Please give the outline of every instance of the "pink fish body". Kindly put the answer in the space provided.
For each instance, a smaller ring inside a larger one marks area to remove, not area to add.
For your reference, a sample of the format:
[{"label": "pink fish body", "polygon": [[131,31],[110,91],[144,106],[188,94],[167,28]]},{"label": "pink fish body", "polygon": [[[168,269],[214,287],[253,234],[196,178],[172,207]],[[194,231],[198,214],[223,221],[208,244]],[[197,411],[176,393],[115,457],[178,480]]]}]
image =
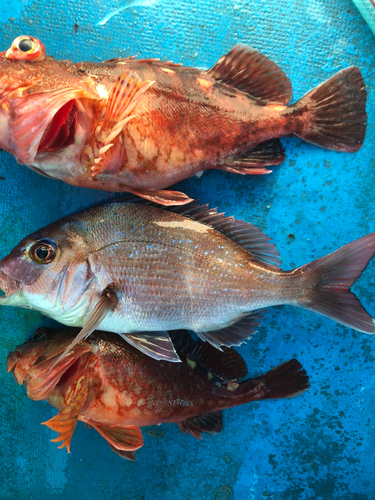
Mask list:
[{"label": "pink fish body", "polygon": [[312,310],[362,332],[375,333],[374,319],[364,310],[350,289],[375,253],[375,232],[363,237],[320,259],[290,271],[280,270],[277,249],[267,236],[252,224],[234,220],[195,202],[184,206],[166,210],[138,199],[136,203],[114,202],[93,207],[58,221],[25,238],[0,263],[0,287],[5,293],[0,299],[0,304],[34,309],[66,325],[83,327],[75,342],[86,337],[97,328],[116,333],[144,352],[160,360],[179,361],[167,330],[191,329],[204,340],[217,347],[239,345],[255,331],[262,317],[262,309],[276,305],[287,304]]}]

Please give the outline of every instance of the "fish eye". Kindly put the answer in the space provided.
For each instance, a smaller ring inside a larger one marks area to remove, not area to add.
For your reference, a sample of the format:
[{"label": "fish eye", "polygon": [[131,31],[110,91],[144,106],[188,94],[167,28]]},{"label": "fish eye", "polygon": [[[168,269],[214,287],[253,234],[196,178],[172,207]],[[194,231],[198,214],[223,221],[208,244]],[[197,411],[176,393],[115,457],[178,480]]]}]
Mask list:
[{"label": "fish eye", "polygon": [[40,342],[48,339],[48,334],[46,329],[44,328],[38,328],[34,333],[32,337],[32,342]]},{"label": "fish eye", "polygon": [[36,38],[31,36],[22,35],[18,37],[12,42],[11,47],[7,50],[5,54],[5,58],[9,60],[19,60],[26,61],[32,63],[45,61],[46,55],[45,48],[42,42]]},{"label": "fish eye", "polygon": [[33,41],[29,38],[24,38],[19,41],[18,47],[21,51],[26,52],[33,50],[34,46],[34,45]]},{"label": "fish eye", "polygon": [[51,242],[47,241],[40,241],[40,242],[33,244],[29,249],[28,253],[30,258],[35,262],[39,264],[47,264],[53,261],[56,255],[56,249],[55,245]]}]

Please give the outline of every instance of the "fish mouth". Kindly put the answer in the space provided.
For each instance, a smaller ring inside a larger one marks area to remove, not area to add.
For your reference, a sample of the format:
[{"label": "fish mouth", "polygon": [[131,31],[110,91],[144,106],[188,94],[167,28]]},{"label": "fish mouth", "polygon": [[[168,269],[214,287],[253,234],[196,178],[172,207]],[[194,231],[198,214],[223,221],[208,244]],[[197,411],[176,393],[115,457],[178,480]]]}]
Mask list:
[{"label": "fish mouth", "polygon": [[75,141],[76,126],[78,117],[78,107],[76,102],[74,99],[65,103],[55,114],[43,133],[37,150],[37,154],[45,152],[53,152],[67,147],[73,144]]},{"label": "fish mouth", "polygon": [[85,347],[81,345],[74,349],[53,367],[62,351],[61,349],[55,354],[45,359],[45,356],[41,355],[31,365],[27,363],[27,352],[22,352],[22,346],[14,351],[9,353],[7,357],[7,372],[11,372],[18,384],[26,386],[28,397],[33,400],[44,400],[58,387],[66,387],[73,379],[81,368],[86,365],[87,360],[92,350],[91,346],[88,343]]},{"label": "fish mouth", "polygon": [[20,282],[19,282],[8,276],[2,271],[0,271],[0,292],[3,292],[3,294],[0,294],[0,301],[4,301],[4,302],[17,292],[19,291],[20,287]]}]

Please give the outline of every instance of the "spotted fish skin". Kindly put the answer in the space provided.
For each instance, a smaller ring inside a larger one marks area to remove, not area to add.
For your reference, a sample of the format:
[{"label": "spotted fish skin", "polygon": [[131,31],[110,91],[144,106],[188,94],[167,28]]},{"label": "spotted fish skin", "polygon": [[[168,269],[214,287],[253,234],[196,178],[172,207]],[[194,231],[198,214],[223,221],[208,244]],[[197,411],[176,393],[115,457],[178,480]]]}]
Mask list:
[{"label": "spotted fish skin", "polygon": [[40,48],[37,53],[22,54],[18,47],[20,40],[16,39],[8,51],[0,53],[0,146],[14,155],[19,162],[44,175],[79,186],[118,192],[130,192],[164,205],[180,205],[192,200],[178,191],[169,191],[164,188],[207,169],[219,169],[241,174],[257,175],[271,172],[265,167],[280,164],[286,156],[277,138],[294,135],[313,143],[336,151],[357,152],[364,140],[367,120],[365,83],[357,67],[347,68],[304,96],[296,103],[289,105],[292,86],[283,71],[274,63],[254,49],[241,45],[235,47],[208,70],[200,70],[154,59],[118,58],[100,63],[59,61],[47,56],[41,42],[32,37],[25,37]]},{"label": "spotted fish skin", "polygon": [[53,331],[42,328],[37,334],[37,338],[17,347],[7,358],[7,368],[14,376],[17,382],[26,386],[28,396],[35,400],[47,399],[50,404],[59,410],[58,414],[45,424],[60,434],[54,441],[62,441],[69,451],[70,443],[77,421],[82,421],[92,426],[105,438],[116,453],[127,452],[126,458],[134,458],[133,452],[143,444],[140,427],[166,423],[178,423],[182,431],[201,439],[202,432],[219,433],[222,429],[222,419],[221,410],[257,400],[297,396],[309,388],[308,377],[298,361],[294,359],[279,366],[262,376],[241,381],[247,372],[246,364],[239,354],[231,348],[221,352],[199,340],[194,342],[185,331],[170,332],[182,363],[172,363],[154,360],[135,349],[116,335],[104,332],[95,332],[88,340],[79,342],[69,356],[51,368],[53,361],[77,333],[73,328]]}]

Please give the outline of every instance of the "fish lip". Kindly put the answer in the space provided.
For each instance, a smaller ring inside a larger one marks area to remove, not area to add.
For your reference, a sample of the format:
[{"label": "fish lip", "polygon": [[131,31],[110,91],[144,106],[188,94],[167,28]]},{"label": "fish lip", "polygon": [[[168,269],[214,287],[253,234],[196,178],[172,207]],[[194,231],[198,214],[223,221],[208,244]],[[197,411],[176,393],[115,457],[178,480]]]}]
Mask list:
[{"label": "fish lip", "polygon": [[0,269],[0,290],[5,293],[3,294],[5,295],[0,295],[0,301],[4,301],[8,299],[20,290],[20,282],[12,278],[11,278],[2,271]]},{"label": "fish lip", "polygon": [[15,377],[17,382],[19,383],[14,373],[14,369],[18,360],[20,357],[20,353],[16,348],[15,350],[7,354],[6,365],[7,373],[12,372]]}]

